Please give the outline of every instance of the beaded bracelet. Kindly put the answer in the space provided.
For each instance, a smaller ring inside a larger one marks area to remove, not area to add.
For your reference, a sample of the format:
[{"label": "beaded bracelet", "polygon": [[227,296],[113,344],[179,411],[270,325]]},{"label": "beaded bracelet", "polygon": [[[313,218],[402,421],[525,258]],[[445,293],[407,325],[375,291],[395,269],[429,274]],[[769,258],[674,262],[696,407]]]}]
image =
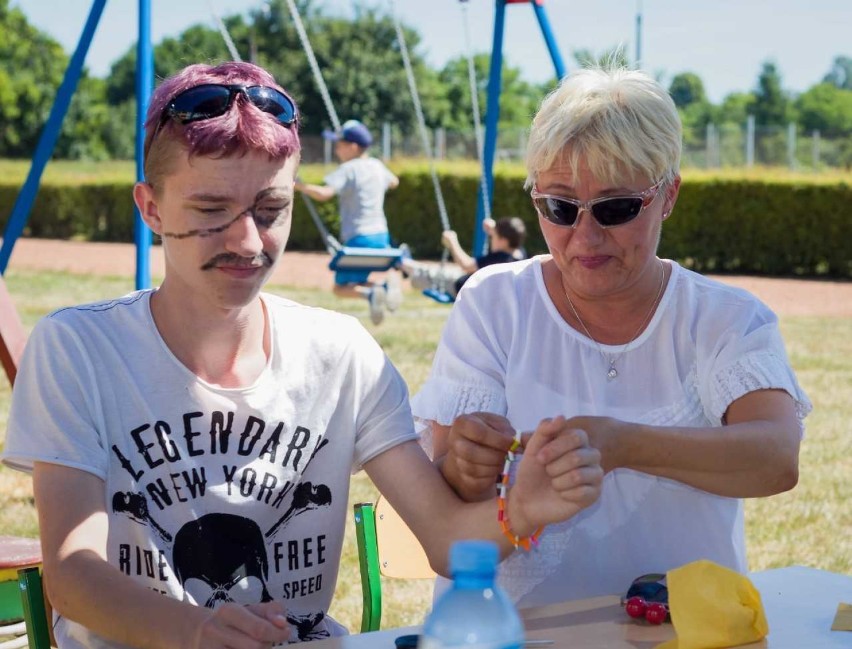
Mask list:
[{"label": "beaded bracelet", "polygon": [[518,430],[507,454],[502,473],[497,486],[498,521],[504,535],[508,538],[515,548],[521,547],[528,552],[532,546],[539,546],[539,537],[543,530],[540,526],[531,536],[523,538],[518,537],[511,529],[507,512],[507,503],[506,496],[509,486],[510,466],[517,458],[516,452],[520,446],[521,432]]}]

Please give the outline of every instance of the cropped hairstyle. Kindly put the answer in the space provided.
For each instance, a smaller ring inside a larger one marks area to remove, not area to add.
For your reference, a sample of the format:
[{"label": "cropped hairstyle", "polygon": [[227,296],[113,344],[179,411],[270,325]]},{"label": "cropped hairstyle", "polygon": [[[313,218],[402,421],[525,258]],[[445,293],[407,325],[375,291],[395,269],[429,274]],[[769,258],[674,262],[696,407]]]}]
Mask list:
[{"label": "cropped hairstyle", "polygon": [[288,126],[283,125],[271,115],[260,110],[240,94],[226,113],[217,117],[183,124],[173,119],[167,119],[161,124],[163,112],[174,97],[191,88],[204,84],[242,85],[249,86],[257,85],[275,88],[287,94],[267,71],[251,63],[239,62],[228,62],[217,65],[197,64],[189,65],[175,75],[164,80],[152,94],[145,122],[146,135],[144,168],[146,180],[155,187],[171,171],[174,160],[182,147],[190,157],[197,156],[224,157],[234,155],[244,155],[250,151],[265,152],[271,159],[286,158],[299,154],[298,122]]},{"label": "cropped hairstyle", "polygon": [[564,155],[573,176],[577,175],[582,162],[598,181],[616,184],[626,176],[644,176],[655,181],[661,180],[672,181],[679,172],[682,141],[682,126],[674,103],[666,90],[645,72],[613,67],[578,70],[565,77],[557,88],[543,100],[532,123],[526,158],[527,175],[526,188],[532,187],[541,173],[551,167],[560,155]]},{"label": "cropped hairstyle", "polygon": [[496,221],[494,229],[497,235],[506,240],[511,248],[515,250],[521,247],[526,235],[526,227],[522,219],[518,217],[502,217]]}]

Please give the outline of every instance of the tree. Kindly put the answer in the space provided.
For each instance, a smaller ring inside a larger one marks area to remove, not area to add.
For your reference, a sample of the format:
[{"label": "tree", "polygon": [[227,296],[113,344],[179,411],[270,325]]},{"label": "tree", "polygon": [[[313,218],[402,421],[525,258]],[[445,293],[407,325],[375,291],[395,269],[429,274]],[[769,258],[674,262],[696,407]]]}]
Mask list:
[{"label": "tree", "polygon": [[[200,25],[195,25],[188,28],[176,38],[166,38],[154,47],[154,79],[162,79],[171,75],[190,63],[203,62],[218,62],[230,60],[231,56],[220,33],[216,30]],[[136,66],[136,48],[134,44],[112,65],[107,79],[106,98],[111,105],[118,105],[130,100],[135,100]],[[225,20],[232,38],[238,48],[242,45],[242,51],[248,54],[248,31],[241,18],[239,16]]]},{"label": "tree", "polygon": [[790,102],[782,87],[781,77],[774,62],[764,62],[755,92],[754,113],[758,126],[775,126],[786,125],[790,117]]},{"label": "tree", "polygon": [[[98,78],[82,77],[65,117],[62,130],[54,151],[54,156],[63,159],[105,160],[115,157],[107,142],[105,131],[109,121],[109,107],[105,99],[105,81]],[[124,128],[132,134],[133,129],[124,124]]]},{"label": "tree", "polygon": [[[320,69],[340,119],[357,118],[374,128],[385,122],[392,123],[407,131],[413,131],[415,116],[393,20],[385,12],[357,5],[354,20],[326,16],[310,2],[302,1],[300,12]],[[259,63],[271,71],[287,90],[292,93],[300,107],[304,132],[316,134],[330,125],[328,114],[289,14],[283,0],[272,0],[264,11],[254,12],[252,30]],[[446,109],[446,100],[435,71],[428,68],[418,50],[421,38],[412,28],[402,26],[427,124],[434,126],[439,125],[439,117]]]},{"label": "tree", "polygon": [[[539,102],[544,94],[539,87],[524,81],[520,70],[511,66],[504,60],[501,73],[500,112],[500,128],[527,128]],[[442,117],[442,125],[449,129],[465,131],[473,128],[472,106],[467,57],[458,57],[449,61],[439,73],[438,79],[443,88],[447,102],[447,111]],[[477,82],[477,99],[479,103],[480,114],[479,118],[481,123],[485,123],[487,108],[487,98],[490,64],[490,56],[484,52],[474,56],[474,65]]]},{"label": "tree", "polygon": [[718,108],[718,116],[717,118],[720,123],[732,123],[740,125],[745,124],[749,115],[754,113],[755,96],[751,93],[734,92],[727,95]]},{"label": "tree", "polygon": [[669,92],[676,106],[682,109],[696,103],[701,104],[708,103],[702,80],[698,75],[690,72],[685,72],[677,75],[673,78],[669,87]]},{"label": "tree", "polygon": [[852,137],[852,89],[843,89],[831,83],[826,82],[813,86],[797,98],[796,105],[800,125],[807,131],[818,130],[824,137]]},{"label": "tree", "polygon": [[[32,156],[49,115],[58,88],[63,78],[69,59],[58,42],[29,24],[20,9],[9,7],[9,0],[0,0],[0,156],[26,158]],[[103,117],[102,100],[102,81],[88,78],[84,70],[64,121],[55,152],[56,157],[80,157],[103,158],[108,152],[98,138],[99,122]]]},{"label": "tree", "polygon": [[848,90],[852,90],[852,57],[842,56],[838,56],[834,60],[831,68],[822,81],[830,83],[838,88]]}]

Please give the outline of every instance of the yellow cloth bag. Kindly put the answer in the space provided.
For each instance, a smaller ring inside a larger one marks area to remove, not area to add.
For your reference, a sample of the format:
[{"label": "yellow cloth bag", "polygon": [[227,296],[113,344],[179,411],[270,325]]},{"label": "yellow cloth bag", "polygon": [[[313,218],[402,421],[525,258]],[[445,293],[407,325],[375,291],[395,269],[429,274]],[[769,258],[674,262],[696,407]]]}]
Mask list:
[{"label": "yellow cloth bag", "polygon": [[655,649],[714,649],[735,646],[755,642],[765,637],[769,631],[759,592],[746,576],[707,560],[699,560],[667,572],[667,582],[671,619],[678,637],[659,645]]}]

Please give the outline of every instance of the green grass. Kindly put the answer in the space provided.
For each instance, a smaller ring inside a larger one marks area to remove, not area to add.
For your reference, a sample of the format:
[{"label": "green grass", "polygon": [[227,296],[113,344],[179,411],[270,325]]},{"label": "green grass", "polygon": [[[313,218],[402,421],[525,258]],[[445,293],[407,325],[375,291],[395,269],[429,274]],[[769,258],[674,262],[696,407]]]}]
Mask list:
[{"label": "green grass", "polygon": [[[790,565],[806,565],[852,575],[852,509],[849,505],[849,486],[852,481],[852,439],[847,432],[852,413],[852,319],[799,317],[781,319],[790,357],[800,381],[815,404],[801,453],[799,486],[790,493],[746,502],[746,523],[750,566],[754,570]],[[365,302],[358,300],[338,300],[326,291],[273,287],[269,289],[302,302],[348,312],[364,321],[409,383],[410,390],[415,393],[426,377],[448,309],[410,292],[402,309],[376,328],[369,324]],[[132,290],[132,280],[125,278],[94,278],[57,273],[9,271],[5,279],[21,316],[28,328],[47,311],[69,304],[111,297]],[[0,467],[0,529],[5,534],[38,535],[29,477]],[[432,599],[430,581],[384,580],[385,627],[419,624]],[[353,525],[349,520],[338,585],[330,614],[356,632],[360,626],[361,598]],[[377,493],[367,477],[360,473],[353,478],[349,504],[375,500]],[[9,388],[0,384],[0,445],[5,435],[5,423],[9,402]]]}]

